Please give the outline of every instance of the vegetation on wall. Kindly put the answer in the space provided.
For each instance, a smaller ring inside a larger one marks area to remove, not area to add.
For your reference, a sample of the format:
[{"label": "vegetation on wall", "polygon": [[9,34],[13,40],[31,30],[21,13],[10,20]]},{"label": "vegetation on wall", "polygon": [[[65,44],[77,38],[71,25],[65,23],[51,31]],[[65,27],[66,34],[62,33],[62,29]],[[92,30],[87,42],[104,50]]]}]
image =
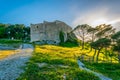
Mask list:
[{"label": "vegetation on wall", "polygon": [[60,43],[64,43],[64,37],[65,35],[63,31],[60,31],[59,34]]}]

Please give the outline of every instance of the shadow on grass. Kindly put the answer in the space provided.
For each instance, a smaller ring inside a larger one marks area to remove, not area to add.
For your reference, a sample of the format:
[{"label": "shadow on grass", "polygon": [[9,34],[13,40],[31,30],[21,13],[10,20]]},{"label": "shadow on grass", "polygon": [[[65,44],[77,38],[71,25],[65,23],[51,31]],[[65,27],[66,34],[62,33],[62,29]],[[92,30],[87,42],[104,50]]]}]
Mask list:
[{"label": "shadow on grass", "polygon": [[71,48],[74,47],[78,47],[79,46],[78,43],[70,42],[63,42],[65,43],[60,43],[59,46],[63,47],[67,47]]}]

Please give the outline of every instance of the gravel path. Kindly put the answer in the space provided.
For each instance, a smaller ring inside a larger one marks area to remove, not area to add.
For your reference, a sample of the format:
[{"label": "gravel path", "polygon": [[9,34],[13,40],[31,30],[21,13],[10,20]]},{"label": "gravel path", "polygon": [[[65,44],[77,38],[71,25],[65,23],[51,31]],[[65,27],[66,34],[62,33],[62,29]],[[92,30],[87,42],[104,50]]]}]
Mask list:
[{"label": "gravel path", "polygon": [[29,59],[33,50],[33,46],[30,44],[25,44],[21,45],[20,49],[19,49],[15,51],[17,54],[12,55],[2,60],[0,60],[0,80],[16,80],[17,76],[18,78],[19,76],[22,72],[24,72],[22,68],[24,65],[25,67],[25,64]]},{"label": "gravel path", "polygon": [[78,62],[79,68],[85,70],[94,74],[100,78],[102,80],[112,80],[112,79],[105,76],[99,73],[93,71],[85,67],[85,66],[79,59]]}]

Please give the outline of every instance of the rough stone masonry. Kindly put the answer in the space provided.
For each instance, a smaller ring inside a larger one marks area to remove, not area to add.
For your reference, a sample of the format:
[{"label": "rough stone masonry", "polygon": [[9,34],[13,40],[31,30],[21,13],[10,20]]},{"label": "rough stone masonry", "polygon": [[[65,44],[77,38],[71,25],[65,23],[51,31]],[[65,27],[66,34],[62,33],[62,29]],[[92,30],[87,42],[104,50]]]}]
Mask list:
[{"label": "rough stone masonry", "polygon": [[43,23],[35,24],[31,24],[30,31],[31,29],[30,33],[31,31],[31,42],[38,42],[42,44],[42,43],[45,44],[43,43],[52,44],[56,44],[60,43],[60,36],[59,35],[61,30],[64,34],[64,41],[68,40],[67,39],[67,34],[72,31],[72,28],[65,23],[61,21],[55,20],[57,21],[51,22],[44,21]]}]

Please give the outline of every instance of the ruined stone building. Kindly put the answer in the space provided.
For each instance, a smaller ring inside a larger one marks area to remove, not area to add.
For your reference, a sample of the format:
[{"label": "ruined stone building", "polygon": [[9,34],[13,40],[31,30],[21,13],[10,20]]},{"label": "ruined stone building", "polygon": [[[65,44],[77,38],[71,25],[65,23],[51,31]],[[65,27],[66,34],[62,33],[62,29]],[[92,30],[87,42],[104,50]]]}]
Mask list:
[{"label": "ruined stone building", "polygon": [[58,44],[60,41],[60,35],[59,37],[60,33],[61,30],[64,34],[64,41],[68,40],[67,39],[67,33],[71,32],[72,30],[72,28],[65,23],[61,21],[55,20],[57,21],[51,22],[44,21],[43,23],[35,24],[31,24],[30,31],[31,29],[31,42],[36,42],[36,41],[41,43],[54,44]]}]

